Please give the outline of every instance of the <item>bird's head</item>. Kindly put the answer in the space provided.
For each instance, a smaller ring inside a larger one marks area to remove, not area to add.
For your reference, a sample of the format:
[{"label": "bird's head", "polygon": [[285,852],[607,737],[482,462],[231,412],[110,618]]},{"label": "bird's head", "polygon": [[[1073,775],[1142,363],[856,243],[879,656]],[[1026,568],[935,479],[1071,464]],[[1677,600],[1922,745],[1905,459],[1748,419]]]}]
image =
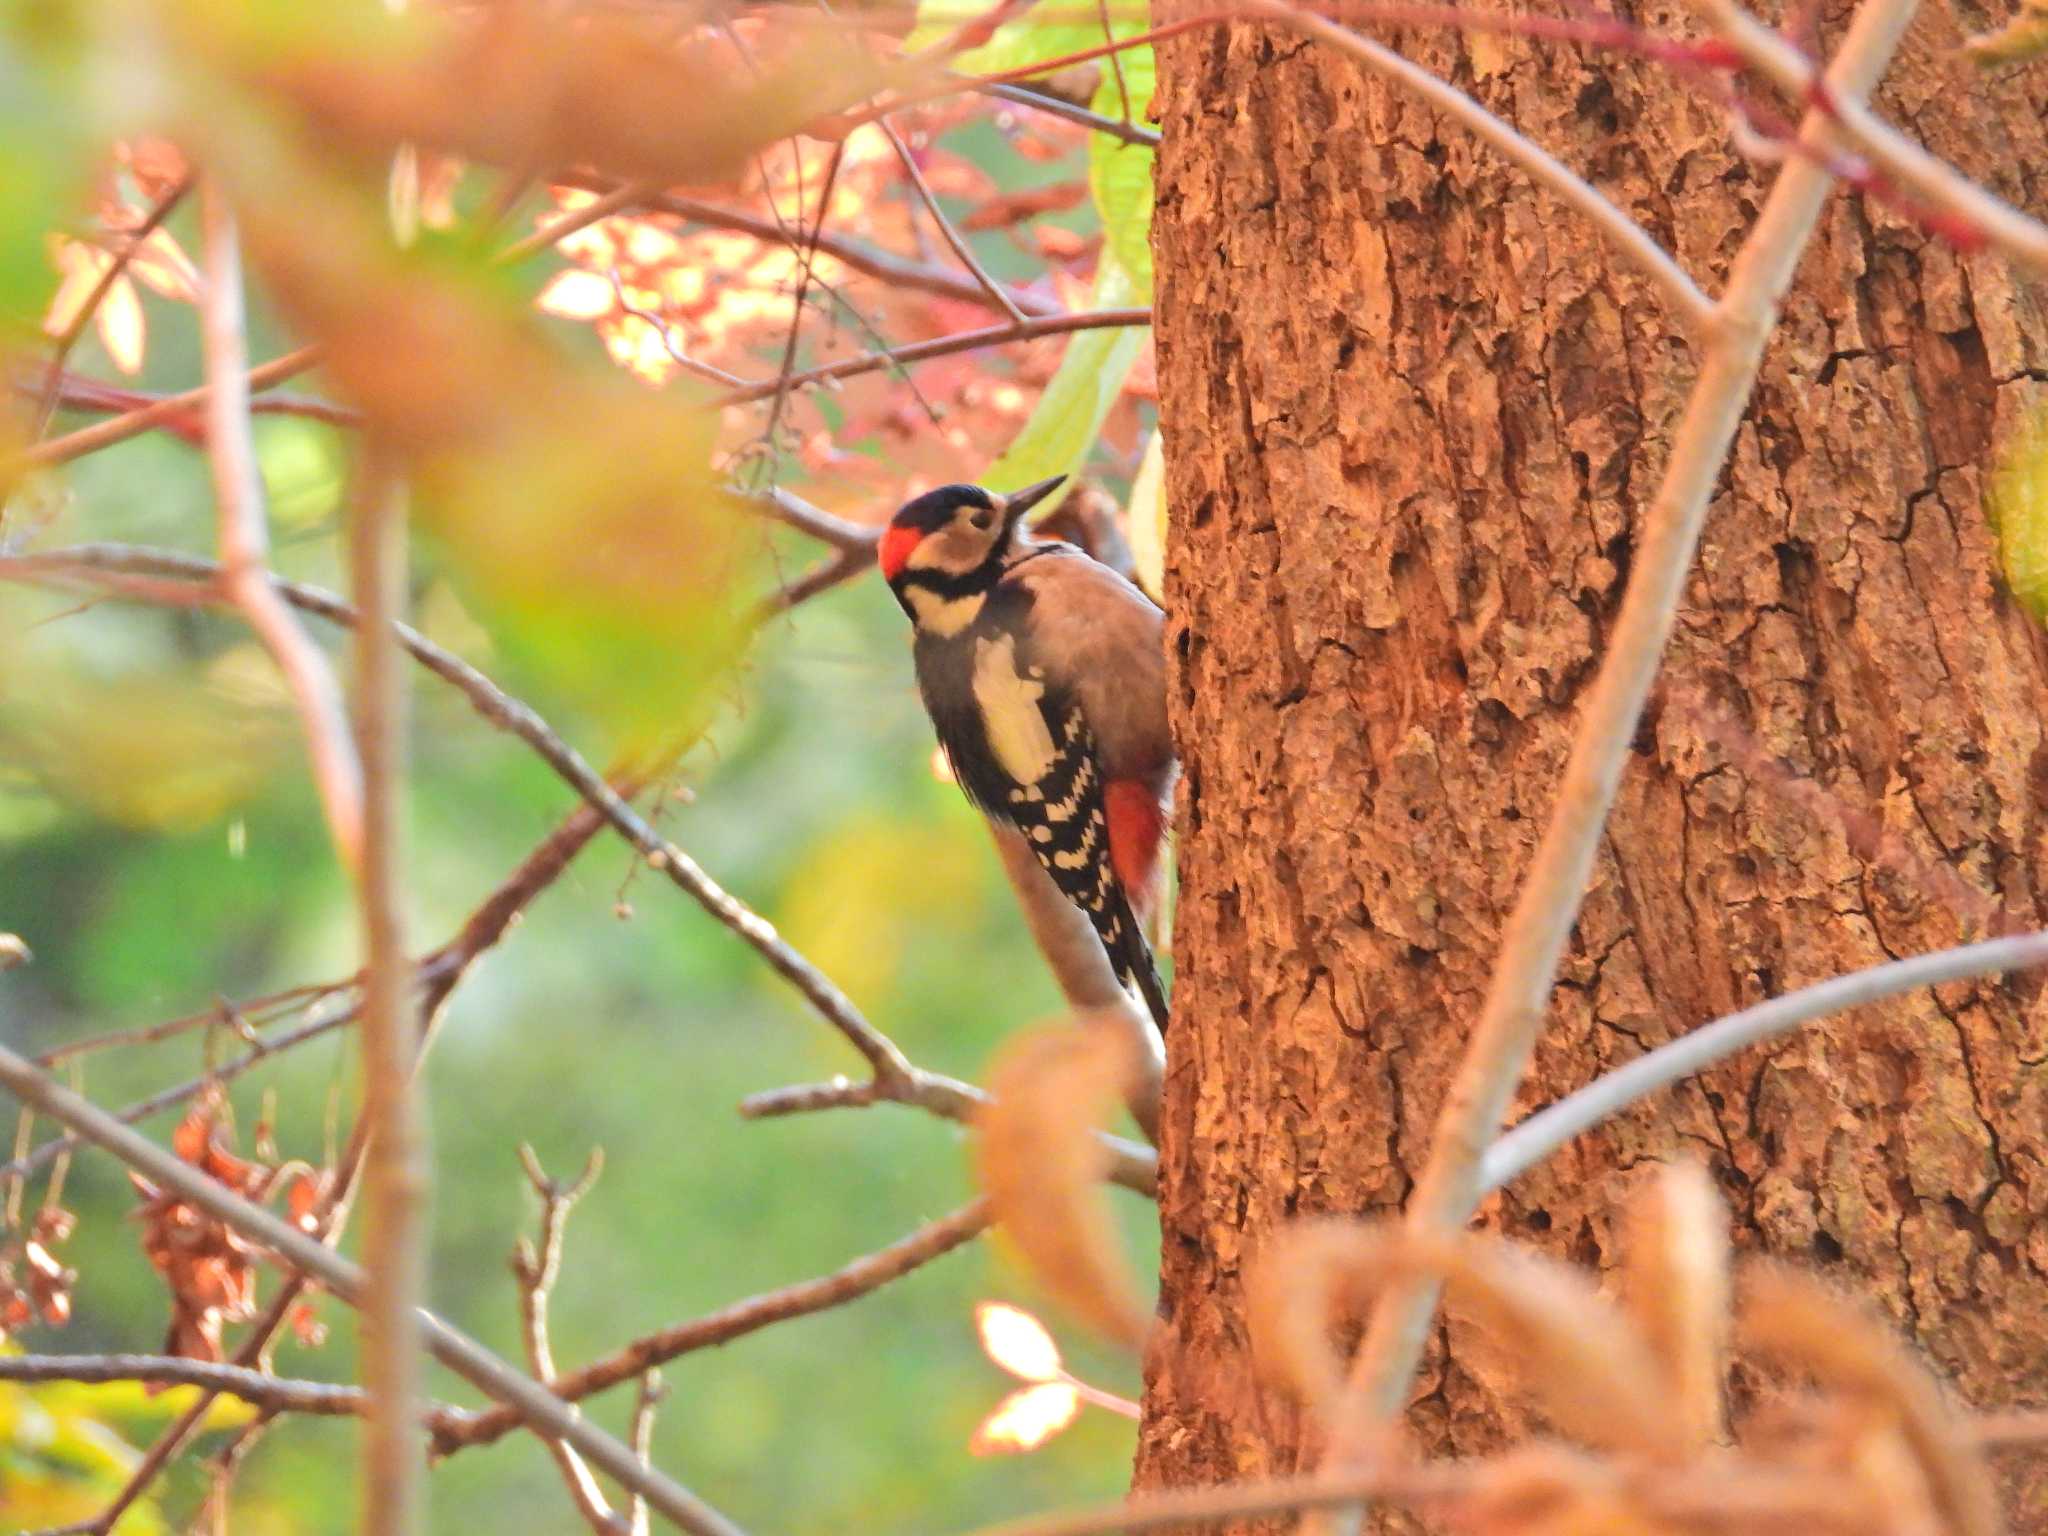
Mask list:
[{"label": "bird's head", "polygon": [[895,515],[880,541],[878,557],[883,577],[894,587],[921,572],[928,572],[939,583],[964,578],[1001,559],[1014,540],[1023,515],[1061,485],[1066,477],[1058,475],[1004,496],[973,485],[957,484],[935,489],[908,502]]}]

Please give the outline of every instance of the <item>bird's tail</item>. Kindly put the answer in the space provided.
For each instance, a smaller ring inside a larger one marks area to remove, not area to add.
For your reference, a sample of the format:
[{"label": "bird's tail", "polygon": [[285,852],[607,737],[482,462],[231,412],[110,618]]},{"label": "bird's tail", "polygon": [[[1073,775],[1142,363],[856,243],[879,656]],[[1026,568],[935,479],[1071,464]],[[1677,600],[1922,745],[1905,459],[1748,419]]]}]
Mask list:
[{"label": "bird's tail", "polygon": [[1119,981],[1137,988],[1162,1036],[1166,1030],[1169,1014],[1169,1004],[1153,955],[1125,893],[1117,886],[1105,911],[1097,917],[1098,932]]}]

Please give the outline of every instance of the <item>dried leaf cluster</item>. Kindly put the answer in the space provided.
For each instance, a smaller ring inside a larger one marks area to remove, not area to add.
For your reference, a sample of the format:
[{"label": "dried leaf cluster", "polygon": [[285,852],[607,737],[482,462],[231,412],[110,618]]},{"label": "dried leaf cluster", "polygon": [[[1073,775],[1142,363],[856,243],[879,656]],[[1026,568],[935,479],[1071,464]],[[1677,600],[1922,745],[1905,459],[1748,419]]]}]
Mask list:
[{"label": "dried leaf cluster", "polygon": [[[223,1329],[228,1324],[250,1321],[256,1314],[257,1271],[266,1252],[215,1216],[184,1201],[130,1169],[129,1178],[143,1202],[134,1213],[144,1253],[163,1278],[171,1296],[172,1312],[164,1354],[212,1362],[224,1360]],[[330,1176],[299,1162],[278,1163],[236,1155],[224,1113],[224,1099],[216,1092],[203,1096],[178,1126],[171,1143],[176,1155],[247,1199],[265,1204],[282,1193],[291,1222],[309,1234],[317,1233]],[[300,1303],[291,1318],[301,1344],[319,1344],[325,1333],[309,1304]]]}]

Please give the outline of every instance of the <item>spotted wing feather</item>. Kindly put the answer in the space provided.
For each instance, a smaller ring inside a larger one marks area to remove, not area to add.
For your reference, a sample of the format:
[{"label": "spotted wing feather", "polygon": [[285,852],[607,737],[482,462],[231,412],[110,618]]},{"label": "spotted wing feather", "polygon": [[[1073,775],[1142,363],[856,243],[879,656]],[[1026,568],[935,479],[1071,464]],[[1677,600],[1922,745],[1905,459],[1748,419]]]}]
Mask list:
[{"label": "spotted wing feather", "polygon": [[[992,600],[980,623],[956,642],[917,647],[920,688],[957,781],[971,802],[993,819],[1016,827],[1058,889],[1088,916],[1120,981],[1136,985],[1163,1029],[1168,1007],[1155,964],[1109,853],[1109,833],[1097,741],[1079,699],[1043,674],[1014,622],[1019,605]],[[1001,647],[1005,667],[1019,682],[1002,701],[990,699],[985,670],[977,698],[976,658],[986,664],[989,646]],[[1004,710],[1030,713],[1012,716],[1005,734]],[[991,722],[1007,739],[991,739]]]}]

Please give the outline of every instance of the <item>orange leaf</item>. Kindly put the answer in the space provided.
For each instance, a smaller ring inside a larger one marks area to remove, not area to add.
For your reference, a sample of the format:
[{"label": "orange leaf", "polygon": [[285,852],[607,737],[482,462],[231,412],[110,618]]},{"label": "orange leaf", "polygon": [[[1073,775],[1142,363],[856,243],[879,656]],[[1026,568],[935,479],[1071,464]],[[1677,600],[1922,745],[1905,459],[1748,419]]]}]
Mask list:
[{"label": "orange leaf", "polygon": [[982,1347],[995,1364],[1028,1383],[1052,1382],[1063,1375],[1063,1365],[1058,1346],[1042,1323],[1026,1310],[1005,1303],[986,1301],[977,1304],[974,1311],[976,1325]]},{"label": "orange leaf", "polygon": [[1037,1449],[1069,1425],[1077,1415],[1081,1400],[1075,1388],[1063,1382],[1047,1382],[1021,1388],[1003,1399],[976,1429],[969,1443],[970,1453],[979,1456],[1019,1453]]}]

